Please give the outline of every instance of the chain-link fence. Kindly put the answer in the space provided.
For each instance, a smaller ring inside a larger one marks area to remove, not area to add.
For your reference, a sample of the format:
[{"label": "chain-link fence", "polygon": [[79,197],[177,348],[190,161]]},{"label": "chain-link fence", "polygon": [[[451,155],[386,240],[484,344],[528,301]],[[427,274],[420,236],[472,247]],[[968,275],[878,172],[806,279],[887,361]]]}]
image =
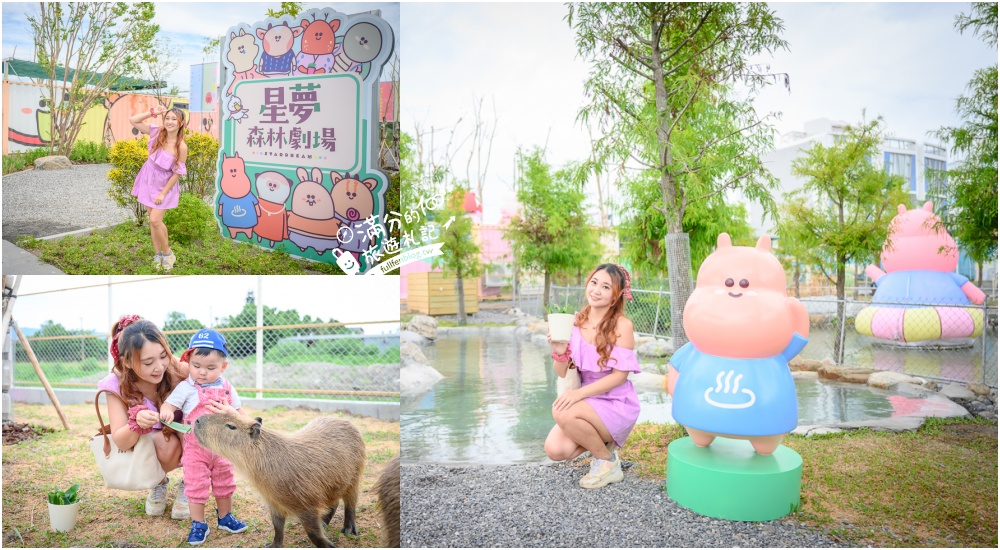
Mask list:
[{"label": "chain-link fence", "polygon": [[[996,306],[951,307],[929,304],[930,300],[893,304],[872,304],[870,295],[865,296],[863,287],[857,289],[862,299],[839,302],[832,296],[801,297],[810,318],[809,343],[799,356],[816,360],[830,358],[839,364],[902,372],[921,377],[964,382],[979,382],[997,388],[998,345]],[[667,339],[671,336],[670,293],[661,287],[654,290],[632,288],[634,300],[626,305],[625,315],[633,322],[636,333]],[[551,285],[549,310],[576,311],[585,303],[583,287]],[[541,292],[534,294],[522,293],[514,304],[527,314],[544,317]],[[845,319],[842,331],[837,318]]]},{"label": "chain-link fence", "polygon": [[[222,277],[189,278],[186,283],[175,278],[132,281],[139,284],[114,283],[19,296],[13,313],[45,377],[54,388],[93,388],[110,370],[108,327],[111,322],[122,314],[111,302],[136,304],[128,309],[151,321],[164,331],[172,354],[179,357],[197,331],[208,326],[224,334],[230,354],[224,375],[243,397],[381,401],[398,402],[400,350],[398,318],[339,323],[332,315],[351,308],[337,308],[332,303],[348,301],[342,294],[351,292],[346,283],[306,277],[286,278]],[[26,349],[12,328],[9,338],[14,344],[13,387],[37,387],[42,385]],[[200,289],[211,299],[184,297],[191,285],[218,287]],[[304,311],[329,312],[328,316],[311,316]],[[94,309],[105,309],[93,316]]]}]

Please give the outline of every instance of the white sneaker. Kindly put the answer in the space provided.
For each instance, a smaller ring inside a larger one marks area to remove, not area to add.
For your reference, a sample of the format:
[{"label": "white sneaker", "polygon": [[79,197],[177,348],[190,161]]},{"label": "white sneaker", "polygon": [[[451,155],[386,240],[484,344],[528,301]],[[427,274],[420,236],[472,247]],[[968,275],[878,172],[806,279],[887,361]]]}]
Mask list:
[{"label": "white sneaker", "polygon": [[165,271],[171,271],[176,261],[176,255],[171,251],[169,255],[163,255],[163,267]]},{"label": "white sneaker", "polygon": [[177,520],[185,520],[190,519],[190,512],[188,499],[184,491],[185,487],[184,481],[182,480],[179,486],[179,491],[175,499],[172,507],[171,518]]},{"label": "white sneaker", "polygon": [[154,257],[153,264],[155,269],[159,270],[163,268],[163,257],[162,253],[157,253]]},{"label": "white sneaker", "polygon": [[165,512],[167,487],[169,482],[169,478],[164,478],[164,480],[152,489],[147,497],[145,505],[145,511],[148,516],[161,516]]},{"label": "white sneaker", "polygon": [[590,472],[581,479],[580,486],[589,489],[594,489],[606,486],[608,484],[622,481],[624,477],[618,457],[614,453],[611,460],[595,459],[592,461]]}]

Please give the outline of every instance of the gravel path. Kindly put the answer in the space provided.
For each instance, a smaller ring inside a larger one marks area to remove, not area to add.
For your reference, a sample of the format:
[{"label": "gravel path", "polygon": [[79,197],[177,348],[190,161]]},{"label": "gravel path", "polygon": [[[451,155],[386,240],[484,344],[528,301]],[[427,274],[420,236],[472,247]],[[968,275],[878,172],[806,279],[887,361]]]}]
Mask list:
[{"label": "gravel path", "polygon": [[3,176],[2,189],[3,193],[2,224],[3,238],[13,243],[18,236],[27,235],[41,237],[87,228],[115,225],[131,219],[129,209],[120,208],[107,194],[110,184],[106,176],[112,166],[108,164],[81,164],[65,170],[28,170]]},{"label": "gravel path", "polygon": [[625,480],[598,490],[586,490],[578,487],[578,481],[586,472],[585,460],[579,459],[571,464],[559,463],[498,466],[465,466],[415,463],[403,464],[401,482],[402,547],[560,547],[591,548],[612,547],[845,547],[829,536],[787,518],[761,523],[734,522],[704,517],[680,507],[667,497],[661,481],[640,479],[630,472],[625,461]]}]

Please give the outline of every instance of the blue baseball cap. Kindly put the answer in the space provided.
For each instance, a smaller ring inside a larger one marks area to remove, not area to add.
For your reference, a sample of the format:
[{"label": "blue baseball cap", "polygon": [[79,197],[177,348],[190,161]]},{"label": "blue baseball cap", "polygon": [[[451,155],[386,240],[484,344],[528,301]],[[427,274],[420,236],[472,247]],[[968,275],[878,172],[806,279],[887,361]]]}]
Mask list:
[{"label": "blue baseball cap", "polygon": [[228,356],[228,351],[226,342],[224,338],[218,331],[210,329],[202,329],[193,335],[189,343],[189,348],[207,348],[216,350]]}]

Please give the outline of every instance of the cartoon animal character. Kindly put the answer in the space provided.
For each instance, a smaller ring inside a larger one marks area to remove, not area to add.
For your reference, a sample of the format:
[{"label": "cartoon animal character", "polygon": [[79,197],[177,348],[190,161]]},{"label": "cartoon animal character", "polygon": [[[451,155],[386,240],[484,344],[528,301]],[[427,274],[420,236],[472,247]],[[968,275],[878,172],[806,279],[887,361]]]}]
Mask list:
[{"label": "cartoon animal character", "polygon": [[331,249],[337,248],[338,243],[337,236],[340,224],[335,215],[332,197],[321,184],[322,174],[321,169],[313,167],[311,177],[305,168],[299,167],[296,171],[299,182],[293,191],[291,209],[288,215],[288,238],[304,252],[310,246],[320,255]]},{"label": "cartoon animal character", "polygon": [[340,21],[336,19],[330,22],[323,20],[315,20],[311,22],[303,18],[300,26],[302,30],[301,51],[295,58],[295,70],[302,74],[321,74],[333,72],[335,57],[333,53],[336,48],[336,39],[335,34],[340,25]]},{"label": "cartoon animal character", "polygon": [[372,192],[377,185],[377,179],[369,178],[361,181],[358,176],[351,176],[348,172],[342,176],[335,171],[330,173],[333,184],[331,194],[335,209],[335,215],[341,225],[338,237],[341,249],[350,252],[360,261],[360,254],[369,248],[372,243],[367,231],[369,224],[364,222],[374,213],[374,197]]},{"label": "cartoon animal character", "polygon": [[706,447],[717,437],[749,440],[757,453],[767,456],[776,450],[782,438],[797,426],[797,400],[794,384],[787,364],[807,343],[809,321],[805,307],[796,299],[786,296],[785,274],[777,258],[772,253],[770,236],[761,236],[755,247],[732,246],[729,234],[723,233],[718,236],[718,249],[706,258],[698,272],[696,288],[685,305],[683,326],[690,340],[671,357],[666,385],[673,398],[672,415],[685,428],[696,446]]},{"label": "cartoon animal character", "polygon": [[983,311],[962,307],[984,302],[985,294],[968,279],[954,272],[958,263],[957,244],[942,226],[940,218],[933,214],[933,202],[926,202],[921,209],[907,210],[903,204],[897,207],[898,215],[891,221],[889,235],[881,255],[883,269],[871,264],[864,270],[877,286],[872,299],[872,306],[864,308],[856,317],[855,326],[860,333],[895,342],[913,343],[948,338],[966,338],[978,336],[982,331]]},{"label": "cartoon animal character", "polygon": [[260,49],[256,44],[254,35],[248,34],[241,28],[238,35],[231,32],[227,57],[234,67],[233,81],[227,90],[227,95],[231,95],[237,81],[263,77],[258,73],[255,61]]},{"label": "cartoon animal character", "polygon": [[257,175],[255,185],[261,213],[260,219],[254,229],[259,244],[262,239],[268,239],[272,248],[276,242],[288,239],[288,214],[285,205],[291,191],[291,181],[279,172],[267,171]]},{"label": "cartoon animal character", "polygon": [[292,50],[295,38],[302,34],[304,28],[297,26],[291,29],[286,22],[276,27],[269,23],[267,29],[257,29],[256,34],[263,44],[264,53],[262,54],[259,67],[260,73],[266,76],[291,75],[295,54]]},{"label": "cartoon animal character", "polygon": [[231,96],[228,101],[227,108],[228,106],[228,119],[237,121],[238,123],[242,123],[242,120],[248,116],[248,109],[243,108],[242,100],[237,96]]},{"label": "cartoon animal character", "polygon": [[236,239],[237,233],[244,233],[249,240],[252,236],[253,228],[257,225],[260,214],[259,200],[251,193],[251,182],[245,171],[245,163],[238,153],[231,157],[223,153],[223,158],[220,183],[222,195],[219,199],[218,208],[218,214],[222,219],[222,224],[228,227],[231,239]]},{"label": "cartoon animal character", "polygon": [[362,22],[352,25],[346,32],[342,44],[337,48],[333,72],[355,72],[360,74],[365,63],[369,63],[377,57],[382,47],[382,34],[378,27],[368,22]]}]

